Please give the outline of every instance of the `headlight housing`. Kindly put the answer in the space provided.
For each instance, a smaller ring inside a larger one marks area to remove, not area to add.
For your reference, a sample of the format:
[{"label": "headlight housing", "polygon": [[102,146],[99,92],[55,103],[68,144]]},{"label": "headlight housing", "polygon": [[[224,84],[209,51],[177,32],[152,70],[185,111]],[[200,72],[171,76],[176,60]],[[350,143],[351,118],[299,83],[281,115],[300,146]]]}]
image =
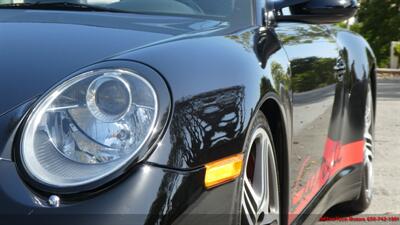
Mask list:
[{"label": "headlight housing", "polygon": [[31,177],[43,184],[55,187],[74,187],[88,184],[106,177],[125,166],[134,159],[156,131],[160,114],[158,93],[151,83],[141,76],[127,69],[102,69],[86,72],[78,75],[56,87],[39,101],[28,118],[22,133],[20,159],[26,171]]}]

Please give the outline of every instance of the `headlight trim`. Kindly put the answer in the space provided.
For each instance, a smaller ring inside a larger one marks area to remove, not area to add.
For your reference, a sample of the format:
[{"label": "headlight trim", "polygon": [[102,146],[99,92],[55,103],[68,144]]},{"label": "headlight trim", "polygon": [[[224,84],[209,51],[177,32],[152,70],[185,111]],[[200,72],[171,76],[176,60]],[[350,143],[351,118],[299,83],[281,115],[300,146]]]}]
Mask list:
[{"label": "headlight trim", "polygon": [[[30,111],[26,115],[22,125],[19,130],[20,143],[18,148],[15,152],[15,158],[17,162],[18,169],[23,178],[32,186],[37,190],[63,195],[67,195],[91,191],[98,188],[106,186],[124,174],[138,163],[144,160],[149,155],[150,155],[157,146],[156,144],[162,137],[170,118],[171,104],[172,101],[169,89],[163,77],[157,72],[151,68],[140,63],[124,60],[113,60],[94,65],[78,71],[60,82],[44,94],[35,102]],[[56,88],[67,81],[84,73],[101,70],[112,70],[119,69],[131,71],[149,82],[157,93],[158,99],[158,112],[153,131],[152,131],[149,139],[138,149],[136,154],[122,166],[112,173],[108,174],[100,179],[94,181],[73,186],[60,186],[50,185],[37,179],[37,178],[31,175],[24,165],[21,158],[22,142],[23,133],[27,123],[30,119],[38,105]]]}]

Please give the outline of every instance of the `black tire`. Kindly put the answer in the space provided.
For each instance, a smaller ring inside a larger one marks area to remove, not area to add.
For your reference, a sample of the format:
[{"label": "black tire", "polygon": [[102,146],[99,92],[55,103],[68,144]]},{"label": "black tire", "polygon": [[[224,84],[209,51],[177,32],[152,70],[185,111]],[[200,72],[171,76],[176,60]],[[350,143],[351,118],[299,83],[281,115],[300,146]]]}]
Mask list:
[{"label": "black tire", "polygon": [[352,215],[356,215],[361,213],[365,211],[369,208],[370,205],[372,200],[372,196],[368,196],[366,189],[366,171],[365,173],[366,167],[364,166],[362,173],[362,177],[361,188],[359,196],[356,200],[351,201],[343,203],[335,207],[334,208],[332,212],[336,215],[347,215],[345,216]]},{"label": "black tire", "polygon": [[[365,132],[364,137],[365,141],[364,154],[364,162],[362,171],[361,184],[361,188],[360,193],[358,199],[348,202],[344,203],[337,207],[339,213],[345,213],[358,214],[367,210],[371,203],[373,197],[372,193],[373,185],[373,172],[372,165],[373,161],[374,143],[375,116],[375,109],[374,105],[371,84],[369,82],[367,95],[366,106],[366,111],[370,110],[370,122],[369,126],[365,125]],[[368,110],[367,108],[370,107]]]},{"label": "black tire", "polygon": [[[247,138],[245,147],[246,153],[243,172],[241,178],[241,202],[240,200],[241,219],[239,220],[241,225],[254,224],[275,224],[279,225],[281,220],[280,215],[281,210],[280,199],[280,194],[278,166],[275,149],[273,142],[273,137],[269,125],[265,116],[262,112],[258,112],[251,126],[249,134]],[[260,174],[259,168],[267,168],[268,170],[261,173],[268,173],[268,176],[260,176],[266,179],[260,182],[255,176]],[[266,137],[269,140],[264,143],[270,143],[262,146],[269,146],[264,149],[260,149],[257,144],[259,140],[263,144]],[[264,193],[258,196],[256,191],[262,189],[264,190]],[[256,188],[257,184],[263,184],[263,188]],[[268,201],[264,201],[265,195],[269,195]],[[256,199],[261,199],[259,205]],[[256,213],[251,213],[251,211],[259,211]],[[263,152],[267,154],[261,154],[258,152]],[[260,158],[267,159],[260,161]],[[268,188],[268,194],[265,193]],[[253,154],[255,150],[257,153]],[[259,198],[253,196],[261,197]]]},{"label": "black tire", "polygon": [[356,213],[360,213],[366,211],[370,205],[372,200],[372,196],[371,198],[367,196],[365,188],[366,185],[364,184],[366,183],[365,178],[365,169],[363,172],[362,185],[362,187],[360,193],[360,195],[358,199],[350,203],[350,210],[351,210]]}]

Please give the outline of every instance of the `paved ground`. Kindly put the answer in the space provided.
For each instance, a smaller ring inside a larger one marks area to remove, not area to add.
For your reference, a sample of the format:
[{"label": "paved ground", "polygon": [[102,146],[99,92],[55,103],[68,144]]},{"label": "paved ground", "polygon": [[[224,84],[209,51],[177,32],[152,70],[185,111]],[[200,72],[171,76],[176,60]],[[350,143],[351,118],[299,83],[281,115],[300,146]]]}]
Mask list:
[{"label": "paved ground", "polygon": [[[378,86],[378,105],[376,127],[376,152],[374,166],[375,178],[374,199],[369,209],[361,215],[356,216],[369,217],[373,219],[379,219],[374,216],[385,216],[384,219],[393,216],[400,216],[400,79],[393,79],[391,80],[380,80]],[[317,225],[350,224],[364,224],[367,222],[321,222]],[[367,224],[400,224],[400,221],[396,222],[380,222],[382,223],[372,222]]]}]

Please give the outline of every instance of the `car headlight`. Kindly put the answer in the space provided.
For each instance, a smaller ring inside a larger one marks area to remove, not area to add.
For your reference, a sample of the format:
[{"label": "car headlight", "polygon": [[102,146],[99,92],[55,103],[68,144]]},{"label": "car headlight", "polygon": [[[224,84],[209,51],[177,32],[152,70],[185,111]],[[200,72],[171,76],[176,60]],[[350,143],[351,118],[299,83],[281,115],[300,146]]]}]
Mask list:
[{"label": "car headlight", "polygon": [[158,97],[154,88],[147,80],[133,72],[122,69],[104,69],[84,73],[74,77],[55,88],[38,102],[28,119],[22,134],[20,157],[26,171],[37,180],[47,185],[58,187],[69,187],[87,184],[100,179],[118,170],[135,156],[152,134],[158,115]]}]

